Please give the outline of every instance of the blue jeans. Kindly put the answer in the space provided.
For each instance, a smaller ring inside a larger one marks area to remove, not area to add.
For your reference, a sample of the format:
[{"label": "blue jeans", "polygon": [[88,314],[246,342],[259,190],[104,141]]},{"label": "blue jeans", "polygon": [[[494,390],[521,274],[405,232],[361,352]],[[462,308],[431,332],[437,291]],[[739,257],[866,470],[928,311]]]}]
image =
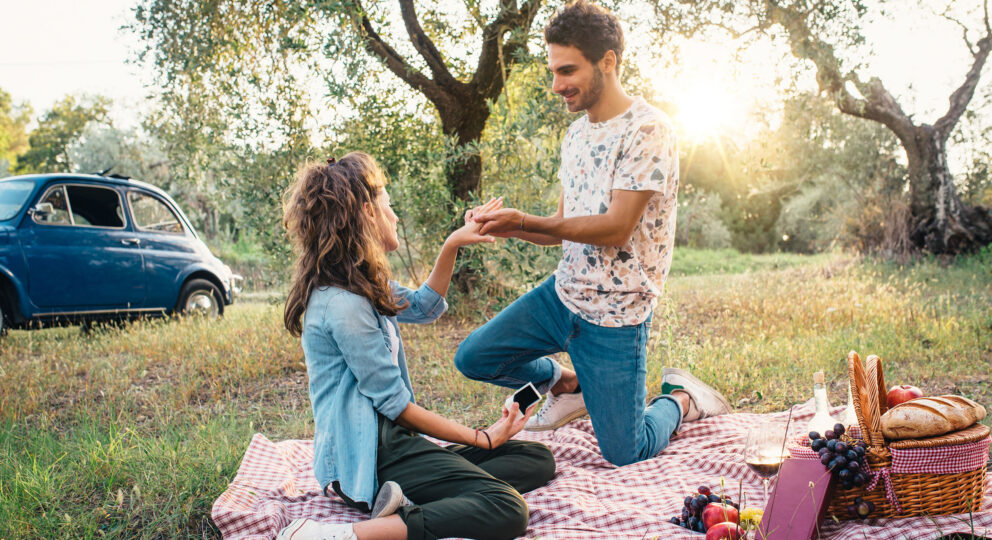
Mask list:
[{"label": "blue jeans", "polygon": [[473,332],[461,343],[455,356],[455,365],[466,377],[516,389],[531,381],[545,394],[560,376],[561,367],[545,355],[561,352],[569,353],[604,458],[615,465],[621,466],[653,457],[667,446],[671,435],[680,425],[682,413],[680,404],[671,396],[662,396],[646,407],[646,348],[651,318],[637,326],[605,327],[592,324],[573,313],[560,301],[555,290],[555,280],[553,275],[540,285],[519,298],[488,322]]}]

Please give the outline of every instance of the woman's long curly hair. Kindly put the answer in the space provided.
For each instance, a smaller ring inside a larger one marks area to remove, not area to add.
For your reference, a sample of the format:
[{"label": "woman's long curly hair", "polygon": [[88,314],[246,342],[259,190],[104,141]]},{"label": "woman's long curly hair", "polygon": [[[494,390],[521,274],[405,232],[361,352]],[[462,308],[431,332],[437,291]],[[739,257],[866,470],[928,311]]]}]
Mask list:
[{"label": "woman's long curly hair", "polygon": [[[334,285],[368,298],[379,313],[392,316],[402,309],[394,297],[389,283],[390,273],[377,226],[380,211],[376,201],[388,180],[371,156],[361,152],[351,152],[335,162],[309,164],[300,170],[293,184],[288,188],[284,202],[284,224],[297,255],[292,283],[284,310],[284,326],[295,336],[301,336],[303,328],[302,319],[313,291],[320,287]],[[372,209],[373,216],[369,216],[368,208]]]}]

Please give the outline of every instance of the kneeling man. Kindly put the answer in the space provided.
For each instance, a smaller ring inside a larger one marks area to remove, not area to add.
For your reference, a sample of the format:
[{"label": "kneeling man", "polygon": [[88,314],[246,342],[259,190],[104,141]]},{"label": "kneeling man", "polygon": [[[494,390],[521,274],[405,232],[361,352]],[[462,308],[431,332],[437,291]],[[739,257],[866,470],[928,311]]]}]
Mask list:
[{"label": "kneeling man", "polygon": [[[664,449],[681,422],[727,413],[730,405],[722,395],[683,370],[664,369],[662,393],[646,406],[646,349],[651,318],[671,263],[677,208],[678,162],[676,141],[667,116],[638,97],[627,96],[619,81],[624,38],[617,18],[607,11],[580,0],[560,10],[545,29],[553,91],[562,96],[569,111],[588,113],[572,123],[563,140],[561,170],[562,191],[556,215],[541,218],[509,208],[472,216],[484,225],[480,233],[517,238],[543,245],[562,245],[563,256],[555,273],[465,339],[455,357],[456,366],[466,377],[513,388],[532,381],[549,398],[524,429],[543,430],[556,428],[589,412],[604,458],[619,466],[647,459]],[[545,355],[567,351],[576,370],[565,369]]]}]

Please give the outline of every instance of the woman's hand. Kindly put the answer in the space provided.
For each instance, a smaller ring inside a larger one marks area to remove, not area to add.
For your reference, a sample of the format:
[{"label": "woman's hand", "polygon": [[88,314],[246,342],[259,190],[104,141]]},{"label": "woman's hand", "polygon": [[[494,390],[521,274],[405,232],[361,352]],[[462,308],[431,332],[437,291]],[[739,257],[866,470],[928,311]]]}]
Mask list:
[{"label": "woman's hand", "polygon": [[488,449],[488,444],[491,439],[493,449],[505,443],[522,430],[524,426],[536,408],[537,404],[531,406],[524,415],[518,414],[519,410],[519,404],[514,401],[509,409],[504,405],[501,418],[488,428],[482,431],[489,434],[489,440],[485,440],[485,435],[480,433],[477,446],[484,449]]},{"label": "woman's hand", "polygon": [[496,238],[492,236],[479,234],[482,225],[480,223],[470,222],[450,234],[445,243],[457,248],[469,245],[486,242],[489,243],[495,242]]}]

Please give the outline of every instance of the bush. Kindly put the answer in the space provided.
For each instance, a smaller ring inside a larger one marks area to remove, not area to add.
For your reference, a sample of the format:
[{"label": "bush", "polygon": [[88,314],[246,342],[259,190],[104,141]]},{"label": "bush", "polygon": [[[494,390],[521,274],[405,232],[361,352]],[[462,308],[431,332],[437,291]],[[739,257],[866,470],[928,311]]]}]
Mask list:
[{"label": "bush", "polygon": [[679,204],[675,237],[676,245],[702,249],[722,249],[731,247],[731,232],[719,217],[723,211],[720,196],[703,190],[693,189],[691,187],[679,195]]}]

